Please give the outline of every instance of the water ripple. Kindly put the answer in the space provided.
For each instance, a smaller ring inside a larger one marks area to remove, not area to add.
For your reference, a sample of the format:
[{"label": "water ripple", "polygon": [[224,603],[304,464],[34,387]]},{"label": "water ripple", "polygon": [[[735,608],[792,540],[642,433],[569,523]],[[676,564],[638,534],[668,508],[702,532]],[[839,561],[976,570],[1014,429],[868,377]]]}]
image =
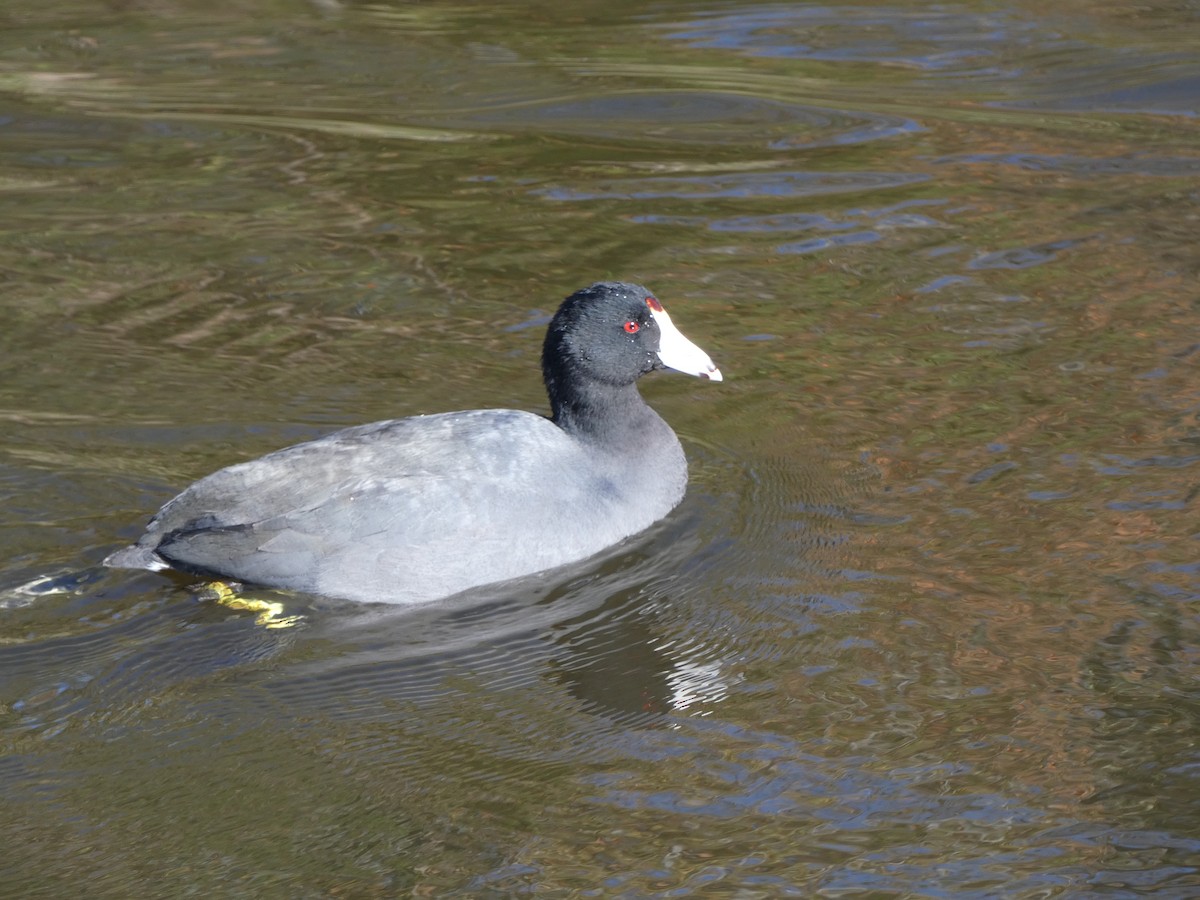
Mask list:
[{"label": "water ripple", "polygon": [[1075,155],[1059,155],[1028,152],[1007,153],[979,152],[952,155],[938,158],[933,162],[953,164],[989,164],[1014,167],[1035,172],[1059,172],[1086,177],[1110,175],[1115,176],[1135,175],[1177,177],[1200,173],[1200,158],[1187,156],[1153,156],[1146,154],[1135,154],[1107,157],[1087,157]]},{"label": "water ripple", "polygon": [[645,143],[649,140],[720,145],[755,143],[777,150],[852,145],[921,131],[915,120],[886,113],[849,110],[806,104],[743,91],[721,90],[705,85],[701,76],[686,90],[661,90],[613,91],[603,94],[529,101],[504,105],[492,105],[446,117],[474,130],[517,130],[581,135]]},{"label": "water ripple", "polygon": [[662,26],[668,40],[679,41],[696,48],[724,50],[758,57],[845,62],[872,62],[910,68],[929,73],[996,75],[1013,71],[1000,62],[1000,52],[1005,45],[1038,35],[1036,22],[1026,21],[1009,11],[964,14],[962,10],[931,7],[909,10],[856,6],[761,5],[740,9],[735,13],[720,11],[702,15],[684,23]]},{"label": "water ripple", "polygon": [[575,201],[629,199],[778,199],[852,193],[917,184],[929,180],[930,176],[918,173],[840,172],[826,173],[793,171],[789,172],[759,172],[688,176],[615,179],[594,182],[591,187],[554,187],[537,189],[534,193],[547,199],[559,201]]},{"label": "water ripple", "polygon": [[982,254],[968,263],[968,268],[975,270],[994,269],[1024,269],[1055,260],[1062,251],[1077,246],[1080,240],[1060,240],[1026,247],[1019,247]]}]

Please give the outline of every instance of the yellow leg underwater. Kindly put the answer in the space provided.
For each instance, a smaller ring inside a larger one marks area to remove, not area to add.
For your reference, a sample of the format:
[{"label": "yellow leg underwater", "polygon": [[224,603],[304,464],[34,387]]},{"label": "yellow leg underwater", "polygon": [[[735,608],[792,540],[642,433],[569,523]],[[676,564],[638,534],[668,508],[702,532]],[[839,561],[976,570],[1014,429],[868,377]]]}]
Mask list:
[{"label": "yellow leg underwater", "polygon": [[239,585],[223,582],[214,582],[207,586],[213,592],[218,603],[231,609],[248,611],[257,613],[255,620],[257,624],[266,628],[277,629],[293,627],[303,621],[304,617],[300,615],[285,616],[283,603],[242,596],[238,594]]}]

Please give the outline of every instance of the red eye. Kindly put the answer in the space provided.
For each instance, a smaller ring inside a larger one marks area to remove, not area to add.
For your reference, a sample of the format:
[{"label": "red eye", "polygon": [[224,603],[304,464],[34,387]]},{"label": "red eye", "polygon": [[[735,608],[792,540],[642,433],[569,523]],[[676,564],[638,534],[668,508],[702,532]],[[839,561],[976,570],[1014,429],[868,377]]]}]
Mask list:
[{"label": "red eye", "polygon": [[640,329],[640,324],[634,320],[630,320],[625,323],[623,327],[626,332],[630,334],[636,334]]}]

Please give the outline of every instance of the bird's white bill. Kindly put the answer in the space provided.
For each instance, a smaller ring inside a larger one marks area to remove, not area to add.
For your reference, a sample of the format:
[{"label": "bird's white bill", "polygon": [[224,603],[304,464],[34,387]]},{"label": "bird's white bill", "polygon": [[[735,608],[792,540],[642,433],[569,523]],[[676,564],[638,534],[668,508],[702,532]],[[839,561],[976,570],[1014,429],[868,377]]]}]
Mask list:
[{"label": "bird's white bill", "polygon": [[673,323],[665,310],[652,308],[651,313],[660,330],[660,345],[658,354],[663,365],[684,373],[707,378],[713,381],[722,381],[722,374],[706,353],[683,335]]}]

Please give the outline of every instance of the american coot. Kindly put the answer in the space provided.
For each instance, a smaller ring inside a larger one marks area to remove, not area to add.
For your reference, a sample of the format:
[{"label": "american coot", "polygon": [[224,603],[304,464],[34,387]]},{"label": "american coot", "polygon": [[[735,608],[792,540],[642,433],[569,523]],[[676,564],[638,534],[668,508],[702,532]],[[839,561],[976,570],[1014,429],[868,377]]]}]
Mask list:
[{"label": "american coot", "polygon": [[686,459],[674,432],[641,398],[635,382],[650,370],[666,367],[719,382],[722,375],[707,355],[679,332],[659,302],[644,287],[626,283],[597,283],[568,297],[552,319],[543,347],[542,366],[553,418],[515,410],[479,410],[420,416],[353,427],[217,471],[196,482],[160,509],[138,543],[110,555],[104,564],[115,567],[165,569],[368,602],[417,603],[445,597],[472,587],[527,575],[586,558],[659,521],[683,498],[687,479]]}]

